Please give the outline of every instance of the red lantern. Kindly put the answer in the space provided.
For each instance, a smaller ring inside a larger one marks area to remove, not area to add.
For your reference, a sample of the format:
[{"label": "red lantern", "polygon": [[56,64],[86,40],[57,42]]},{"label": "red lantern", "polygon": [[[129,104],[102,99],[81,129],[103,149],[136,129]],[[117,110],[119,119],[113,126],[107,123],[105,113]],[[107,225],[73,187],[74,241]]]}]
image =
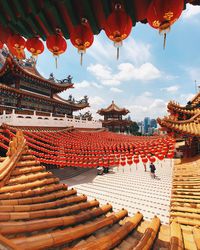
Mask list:
[{"label": "red lantern", "polygon": [[58,32],[56,33],[58,34],[51,35],[47,37],[46,44],[48,49],[52,52],[55,57],[56,65],[56,69],[57,67],[57,57],[61,54],[65,52],[67,48],[67,44],[63,36]]},{"label": "red lantern", "polygon": [[11,46],[10,46],[9,42],[7,42],[7,46],[9,50],[9,51],[11,54],[19,59],[23,59],[27,58],[25,57],[25,53],[24,50],[23,50],[19,52],[18,52]]},{"label": "red lantern", "polygon": [[18,34],[13,35],[9,36],[7,43],[8,47],[12,54],[16,56],[18,59],[22,59],[21,58],[20,54],[24,52],[24,50],[26,42],[24,38]]},{"label": "red lantern", "polygon": [[184,0],[175,0],[177,1],[171,0],[164,1],[162,0],[153,0],[150,4],[147,13],[147,19],[149,24],[154,28],[159,30],[159,32],[164,34],[164,47],[165,49],[166,39],[166,34],[170,29],[173,24],[180,16],[184,7]]},{"label": "red lantern", "polygon": [[82,54],[81,55],[81,66],[82,64],[82,59],[83,55],[86,51],[86,49],[90,47],[92,45],[94,38],[94,36],[90,26],[87,20],[88,19],[82,18],[82,20],[81,24],[74,28],[70,35],[70,39],[72,44],[78,49],[78,53]]},{"label": "red lantern", "polygon": [[3,47],[3,44],[0,40],[0,49],[4,48]]},{"label": "red lantern", "polygon": [[33,54],[31,55],[36,57],[44,51],[44,46],[42,41],[37,37],[35,37],[27,39],[26,43],[26,47],[29,52],[31,53]]},{"label": "red lantern", "polygon": [[156,157],[161,161],[164,159],[164,155],[160,154]]},{"label": "red lantern", "polygon": [[153,163],[156,161],[155,156],[154,158],[153,156],[149,158],[149,160],[152,164]]},{"label": "red lantern", "polygon": [[139,158],[134,158],[134,160],[133,160],[135,164],[138,164],[139,162]]},{"label": "red lantern", "polygon": [[116,3],[114,11],[109,15],[107,19],[106,26],[104,27],[106,35],[108,36],[108,38],[114,42],[114,46],[117,47],[117,60],[119,57],[119,47],[123,46],[122,45],[122,41],[128,37],[131,31],[132,27],[132,21],[129,15],[123,10],[121,5]]},{"label": "red lantern", "polygon": [[148,159],[146,158],[142,158],[142,161],[145,165],[148,161]]}]

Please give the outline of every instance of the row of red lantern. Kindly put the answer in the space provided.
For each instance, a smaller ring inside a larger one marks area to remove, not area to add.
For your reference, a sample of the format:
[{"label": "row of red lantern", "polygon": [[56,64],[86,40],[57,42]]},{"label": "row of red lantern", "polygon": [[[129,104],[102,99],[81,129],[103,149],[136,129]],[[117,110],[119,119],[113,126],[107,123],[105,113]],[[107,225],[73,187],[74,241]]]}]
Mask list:
[{"label": "row of red lantern", "polygon": [[[184,4],[184,0],[164,0],[153,0],[150,4],[148,8],[147,15],[147,21],[153,28],[158,29],[160,33],[164,33],[166,39],[166,33],[170,28],[173,23],[179,18],[182,12]],[[119,47],[122,46],[122,41],[128,37],[131,31],[133,24],[130,16],[126,13],[121,4],[116,4],[114,9],[108,17],[104,28],[105,32],[109,39],[113,41],[118,53],[117,54],[117,59],[119,55]],[[21,36],[17,34],[12,35],[8,38],[7,45],[9,49],[17,58],[21,59],[24,55],[24,51],[25,47],[34,56],[41,54],[44,50],[44,46],[41,40],[37,37],[27,39],[27,41]],[[81,55],[81,61],[83,53],[92,45],[94,38],[93,33],[89,24],[87,20],[83,17],[81,24],[75,27],[72,31],[70,35],[70,39],[72,43],[78,50]],[[67,43],[59,31],[57,33],[48,37],[46,42],[47,48],[51,51],[54,56],[58,56],[66,51]]]}]

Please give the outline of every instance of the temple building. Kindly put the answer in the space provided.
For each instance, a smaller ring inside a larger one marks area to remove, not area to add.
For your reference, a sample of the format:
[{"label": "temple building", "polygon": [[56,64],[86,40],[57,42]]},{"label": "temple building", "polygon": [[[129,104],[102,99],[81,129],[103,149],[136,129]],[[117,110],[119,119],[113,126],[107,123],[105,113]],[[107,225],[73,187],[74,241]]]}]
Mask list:
[{"label": "temple building", "polygon": [[119,108],[112,100],[112,104],[107,107],[108,108],[98,110],[97,113],[102,116],[104,116],[104,120],[102,122],[103,127],[107,128],[109,131],[116,132],[123,132],[127,131],[132,123],[133,122],[127,119],[123,119],[123,116],[127,115],[130,111],[129,110],[124,108]]},{"label": "temple building", "polygon": [[73,88],[72,78],[73,77],[69,76],[65,79],[61,80],[56,80],[52,74],[50,74],[50,78],[46,79],[40,75],[36,68],[33,60],[19,61],[9,54],[5,58],[5,62],[0,70],[0,114],[4,110],[9,111],[13,109],[23,111],[33,110],[50,113],[57,115],[61,114],[72,115],[74,111],[77,111],[89,106],[87,96],[83,99],[77,102],[71,97],[67,100],[61,98],[58,94],[70,88]]},{"label": "temple building", "polygon": [[162,119],[158,118],[157,120],[161,127],[167,131],[167,132],[175,137],[180,139],[180,138],[184,139],[185,143],[185,145],[183,149],[184,157],[190,157],[195,155],[200,152],[200,122],[199,124],[200,118],[200,93],[196,94],[192,100],[188,102],[186,106],[182,106],[179,104],[175,102],[170,101],[168,105],[168,108],[169,116],[167,116]]}]

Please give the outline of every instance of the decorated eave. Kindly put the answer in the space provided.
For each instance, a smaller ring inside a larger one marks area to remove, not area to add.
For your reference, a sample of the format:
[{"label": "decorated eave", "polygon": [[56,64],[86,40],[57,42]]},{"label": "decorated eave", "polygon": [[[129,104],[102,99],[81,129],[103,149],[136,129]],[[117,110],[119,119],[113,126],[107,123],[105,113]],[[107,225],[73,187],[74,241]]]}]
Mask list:
[{"label": "decorated eave", "polygon": [[28,67],[22,66],[10,55],[6,58],[6,60],[3,66],[0,70],[0,77],[4,75],[9,71],[13,72],[13,74],[17,75],[24,78],[30,79],[30,78],[34,80],[34,82],[40,85],[44,85],[47,86],[55,92],[58,93],[73,87],[73,83],[59,84],[47,79],[46,79],[40,75],[36,68],[33,66]]},{"label": "decorated eave", "polygon": [[170,101],[167,106],[168,110],[171,114],[171,115],[176,114],[180,114],[192,116],[196,114],[200,113],[200,107],[189,106],[185,105],[187,106],[182,106],[178,103],[173,101]]},{"label": "decorated eave", "polygon": [[54,98],[50,98],[45,96],[39,95],[29,92],[24,91],[19,89],[15,89],[11,87],[9,87],[3,84],[0,84],[0,92],[6,92],[10,94],[8,95],[11,95],[19,97],[26,97],[33,98],[37,100],[39,101],[37,102],[41,102],[41,101],[49,103],[53,103],[60,106],[67,106],[71,107],[74,111],[79,110],[85,108],[89,106],[89,104],[84,102],[77,103],[69,102],[65,100],[58,97],[56,99]]},{"label": "decorated eave", "polygon": [[112,104],[107,107],[108,108],[98,110],[97,113],[101,115],[110,114],[108,113],[112,114],[112,113],[124,115],[128,114],[130,111],[127,109],[123,108],[119,108],[114,102],[113,100],[112,103]]},{"label": "decorated eave", "polygon": [[192,99],[189,103],[190,103],[191,107],[191,108],[196,107],[200,107],[200,92],[198,92]]},{"label": "decorated eave", "polygon": [[157,120],[160,126],[166,129],[167,131],[171,132],[171,131],[176,133],[193,136],[200,137],[200,113],[192,117],[191,119],[183,121],[179,121],[171,119],[171,117],[165,117],[162,119],[158,118]]},{"label": "decorated eave", "polygon": [[[6,30],[16,33],[18,33],[27,38],[34,37],[37,33],[44,41],[51,34],[53,34],[58,27],[61,29],[63,34],[66,39],[69,39],[70,33],[75,25],[76,27],[80,22],[82,17],[88,18],[93,34],[97,34],[105,27],[106,19],[113,9],[113,5],[119,2],[124,6],[125,10],[132,19],[133,27],[138,21],[146,23],[147,13],[148,7],[153,0],[122,0],[118,1],[108,0],[64,0],[60,1],[40,0],[32,0],[24,1],[20,0],[10,1],[1,0],[0,3],[1,10],[0,21],[0,25]],[[189,3],[196,5],[200,5],[200,0],[186,0],[185,3],[191,2]]]}]

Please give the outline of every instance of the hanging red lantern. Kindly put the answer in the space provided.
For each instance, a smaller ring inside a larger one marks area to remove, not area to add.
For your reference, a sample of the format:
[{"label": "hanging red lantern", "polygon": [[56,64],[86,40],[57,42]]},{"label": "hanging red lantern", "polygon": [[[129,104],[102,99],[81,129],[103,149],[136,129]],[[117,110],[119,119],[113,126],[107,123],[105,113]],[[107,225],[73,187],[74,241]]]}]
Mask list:
[{"label": "hanging red lantern", "polygon": [[24,50],[26,43],[25,39],[20,35],[18,34],[13,34],[15,35],[10,35],[7,42],[8,48],[14,52],[14,51],[17,53],[14,53],[17,58],[20,59],[20,54],[24,52]]},{"label": "hanging red lantern", "polygon": [[59,31],[57,31],[57,34],[51,35],[47,37],[46,43],[47,47],[53,54],[54,57],[55,55],[56,67],[57,69],[57,59],[59,55],[65,52],[67,48],[67,44],[66,41]]},{"label": "hanging red lantern", "polygon": [[164,34],[164,47],[165,49],[166,41],[166,34],[174,23],[180,16],[184,7],[184,0],[175,0],[177,1],[171,0],[164,1],[162,0],[153,0],[150,4],[147,13],[147,20],[150,25],[154,28],[159,30],[159,33]]},{"label": "hanging red lantern", "polygon": [[78,53],[81,54],[81,60],[80,62],[82,66],[82,61],[83,55],[86,51],[86,49],[90,47],[92,45],[94,38],[94,36],[90,26],[87,19],[83,18],[82,19],[81,24],[75,27],[74,28],[71,33],[70,36],[71,43],[78,49]]},{"label": "hanging red lantern", "polygon": [[3,47],[3,44],[0,40],[0,49],[4,48]]},{"label": "hanging red lantern", "polygon": [[27,39],[26,43],[26,47],[29,52],[32,53],[32,56],[36,57],[44,51],[44,46],[42,41],[37,37],[35,37]]},{"label": "hanging red lantern", "polygon": [[16,51],[16,49],[15,49],[10,45],[9,40],[6,45],[7,45],[8,48],[10,53],[17,58],[21,60],[26,58],[24,50],[20,51]]},{"label": "hanging red lantern", "polygon": [[152,164],[153,163],[156,161],[155,156],[154,158],[153,156],[149,158],[149,160]]},{"label": "hanging red lantern", "polygon": [[117,60],[119,57],[119,49],[122,45],[122,41],[128,37],[131,31],[132,27],[132,21],[129,15],[123,10],[121,5],[116,3],[114,11],[109,15],[106,21],[106,24],[104,28],[105,32],[109,39],[113,41],[114,42],[114,46],[117,47]]}]

